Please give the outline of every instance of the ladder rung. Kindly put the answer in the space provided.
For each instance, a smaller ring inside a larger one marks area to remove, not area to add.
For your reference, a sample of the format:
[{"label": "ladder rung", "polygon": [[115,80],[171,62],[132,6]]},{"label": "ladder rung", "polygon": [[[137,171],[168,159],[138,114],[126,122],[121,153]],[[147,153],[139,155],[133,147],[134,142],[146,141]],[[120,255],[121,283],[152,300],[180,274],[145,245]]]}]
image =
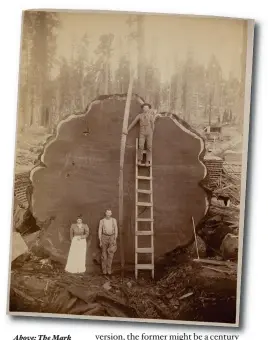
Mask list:
[{"label": "ladder rung", "polygon": [[152,236],[153,235],[153,231],[136,231],[136,235],[139,236]]},{"label": "ladder rung", "polygon": [[143,163],[139,164],[137,162],[137,166],[142,167],[144,167],[148,168],[152,165],[147,165]]},{"label": "ladder rung", "polygon": [[136,251],[138,253],[153,253],[153,248],[137,248]]},{"label": "ladder rung", "polygon": [[136,269],[145,269],[152,270],[154,269],[154,265],[152,264],[137,264],[136,267]]},{"label": "ladder rung", "polygon": [[152,222],[155,221],[151,218],[137,218],[137,222]]},{"label": "ladder rung", "polygon": [[148,180],[152,180],[152,177],[148,176],[138,176],[135,178],[139,179]]},{"label": "ladder rung", "polygon": [[153,204],[150,202],[137,202],[137,205],[140,206],[147,206],[152,207]]},{"label": "ladder rung", "polygon": [[138,193],[151,194],[152,192],[152,190],[138,189],[137,190]]}]

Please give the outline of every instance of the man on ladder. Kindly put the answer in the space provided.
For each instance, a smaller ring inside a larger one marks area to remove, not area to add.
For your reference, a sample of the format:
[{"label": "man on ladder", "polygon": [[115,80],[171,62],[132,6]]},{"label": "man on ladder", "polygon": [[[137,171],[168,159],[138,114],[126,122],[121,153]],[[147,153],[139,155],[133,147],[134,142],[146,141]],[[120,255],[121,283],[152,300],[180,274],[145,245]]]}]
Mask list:
[{"label": "man on ladder", "polygon": [[146,146],[147,150],[146,155],[146,162],[145,164],[148,168],[151,164],[152,150],[152,145],[154,126],[155,120],[157,116],[156,114],[156,110],[152,109],[150,104],[146,103],[145,103],[141,106],[142,110],[142,113],[138,114],[134,120],[129,126],[128,130],[126,134],[139,122],[140,122],[139,144],[138,157],[138,165],[142,165],[143,154],[145,142],[146,142]]}]

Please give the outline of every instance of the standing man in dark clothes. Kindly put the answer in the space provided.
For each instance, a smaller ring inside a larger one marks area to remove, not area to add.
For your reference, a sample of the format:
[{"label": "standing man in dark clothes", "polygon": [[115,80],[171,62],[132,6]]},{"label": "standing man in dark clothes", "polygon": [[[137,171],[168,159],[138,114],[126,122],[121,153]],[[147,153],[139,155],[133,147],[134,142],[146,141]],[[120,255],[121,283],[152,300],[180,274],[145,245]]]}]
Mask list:
[{"label": "standing man in dark clothes", "polygon": [[139,121],[140,126],[139,139],[138,162],[140,166],[142,164],[143,154],[145,142],[146,142],[147,151],[146,156],[146,166],[150,166],[151,164],[152,150],[152,146],[154,127],[155,120],[157,116],[156,112],[157,111],[152,109],[150,104],[146,103],[144,103],[141,107],[142,109],[142,113],[138,114],[134,120],[129,126],[127,134]]}]

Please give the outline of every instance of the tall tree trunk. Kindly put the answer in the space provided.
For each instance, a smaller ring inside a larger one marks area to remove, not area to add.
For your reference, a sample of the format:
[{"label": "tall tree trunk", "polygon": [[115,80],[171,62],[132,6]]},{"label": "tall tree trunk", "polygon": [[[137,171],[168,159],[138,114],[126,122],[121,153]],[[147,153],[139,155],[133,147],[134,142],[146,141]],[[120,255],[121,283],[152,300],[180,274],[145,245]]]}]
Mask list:
[{"label": "tall tree trunk", "polygon": [[40,79],[39,77],[40,83],[40,91],[38,101],[39,99],[39,119],[38,123],[45,120],[43,116],[46,112],[47,98],[47,79],[48,75],[47,64],[47,55],[48,51],[47,40],[47,31],[46,12],[39,12],[39,25],[36,30],[37,38],[39,41],[38,47],[38,51],[36,51],[37,63],[39,65],[40,75],[39,73]]},{"label": "tall tree trunk", "polygon": [[139,93],[141,96],[145,96],[145,59],[144,32],[144,18],[142,15],[138,15],[137,18],[137,25],[138,45],[138,89]]},{"label": "tall tree trunk", "polygon": [[131,71],[130,75],[130,79],[128,89],[124,115],[122,131],[121,143],[120,154],[120,162],[119,185],[119,221],[120,243],[120,249],[121,263],[121,267],[122,277],[124,273],[125,258],[124,253],[124,244],[123,221],[123,215],[124,210],[123,199],[124,194],[123,189],[123,177],[124,159],[125,153],[126,137],[125,132],[127,131],[128,125],[129,115],[132,95],[133,81],[133,72]]},{"label": "tall tree trunk", "polygon": [[246,67],[247,49],[248,41],[247,43],[248,33],[248,27],[249,23],[245,21],[243,29],[243,46],[241,54],[241,65],[242,65],[241,69],[240,88],[239,94],[240,106],[240,111],[242,111],[236,114],[240,115],[238,117],[238,124],[239,122],[241,132],[243,131],[244,111],[244,104],[245,98],[244,100],[245,90],[245,83]]},{"label": "tall tree trunk", "polygon": [[212,92],[210,93],[209,104],[209,126],[211,126],[212,116],[212,103],[213,105],[212,100]]},{"label": "tall tree trunk", "polygon": [[182,87],[182,107],[183,119],[186,119],[187,111],[187,84],[185,80]]},{"label": "tall tree trunk", "polygon": [[104,94],[108,94],[109,92],[109,57],[108,55],[106,60],[105,67],[105,79],[104,83],[105,81],[104,87],[105,85],[104,90]]}]

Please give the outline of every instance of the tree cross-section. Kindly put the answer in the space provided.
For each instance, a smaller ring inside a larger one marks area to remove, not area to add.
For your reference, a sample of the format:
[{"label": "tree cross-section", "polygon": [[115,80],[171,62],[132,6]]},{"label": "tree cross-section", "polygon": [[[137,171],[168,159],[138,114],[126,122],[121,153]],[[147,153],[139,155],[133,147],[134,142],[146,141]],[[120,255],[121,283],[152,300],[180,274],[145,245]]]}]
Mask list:
[{"label": "tree cross-section", "polygon": [[[92,241],[88,243],[88,250],[96,252],[98,248],[97,231],[99,221],[107,207],[112,209],[114,217],[118,219],[119,203],[118,181],[120,168],[120,150],[126,95],[101,96],[91,103],[83,114],[70,116],[60,123],[54,136],[48,141],[40,158],[42,164],[31,171],[32,190],[31,208],[38,225],[45,229],[41,241],[44,248],[56,259],[64,263],[70,246],[69,233],[70,224],[75,221],[78,214],[82,214],[84,220],[92,229]],[[187,245],[193,238],[192,215],[197,224],[206,212],[207,207],[206,194],[200,184],[206,174],[206,169],[202,161],[204,146],[202,138],[185,123],[173,114],[162,113],[156,123],[153,144],[153,156],[154,225],[155,239],[154,250],[157,257],[177,247]],[[125,261],[134,263],[135,251],[134,241],[135,237],[135,167],[136,139],[138,135],[138,126],[131,131],[127,137],[124,161],[124,209],[123,213]],[[139,96],[133,95],[130,107],[129,122],[140,112],[142,100]],[[119,250],[114,259],[119,261]]]}]

